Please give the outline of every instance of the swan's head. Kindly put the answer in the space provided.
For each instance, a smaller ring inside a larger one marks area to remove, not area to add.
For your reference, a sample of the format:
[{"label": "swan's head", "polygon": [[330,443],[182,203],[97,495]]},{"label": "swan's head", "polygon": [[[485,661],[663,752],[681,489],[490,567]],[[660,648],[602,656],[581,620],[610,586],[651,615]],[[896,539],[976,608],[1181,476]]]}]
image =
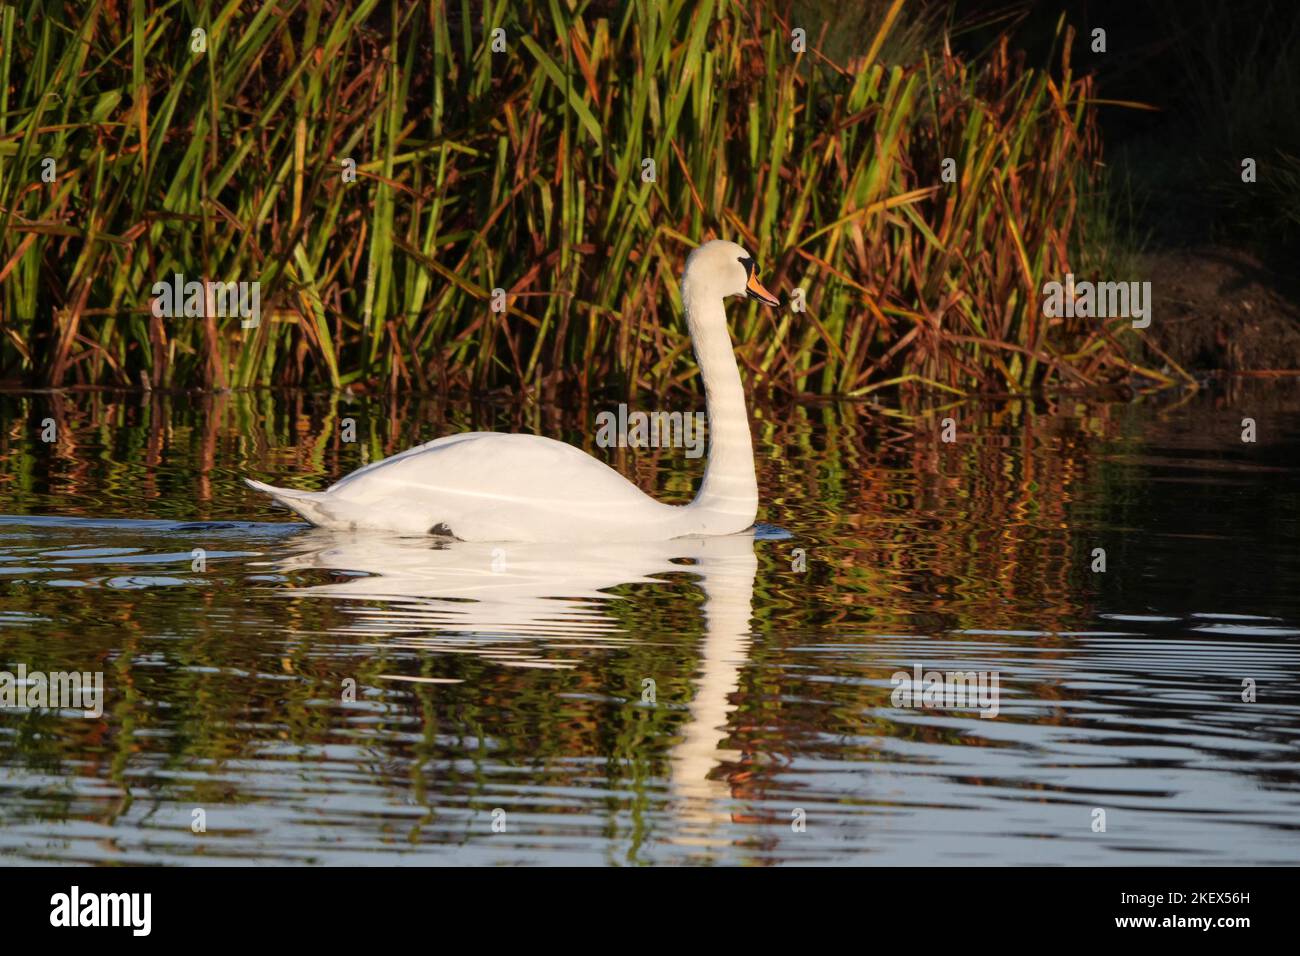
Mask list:
[{"label": "swan's head", "polygon": [[746,295],[770,306],[778,306],[780,301],[759,282],[757,264],[743,247],[733,242],[722,240],[713,240],[696,248],[687,258],[682,287],[703,287],[722,297]]}]

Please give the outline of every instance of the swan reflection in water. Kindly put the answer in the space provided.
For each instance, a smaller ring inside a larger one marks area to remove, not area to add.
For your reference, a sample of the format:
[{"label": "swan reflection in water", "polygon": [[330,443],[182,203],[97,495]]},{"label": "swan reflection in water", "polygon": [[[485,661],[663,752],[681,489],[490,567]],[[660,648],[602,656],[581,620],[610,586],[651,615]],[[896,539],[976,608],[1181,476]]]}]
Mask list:
[{"label": "swan reflection in water", "polygon": [[326,569],[348,576],[338,581],[292,589],[286,593],[382,603],[350,606],[357,622],[351,630],[382,638],[382,646],[450,653],[474,653],[510,666],[563,667],[579,665],[537,657],[538,638],[544,638],[547,648],[615,647],[634,639],[606,609],[615,597],[606,590],[625,584],[652,583],[668,586],[662,574],[689,572],[706,598],[702,607],[704,637],[687,720],[670,752],[670,788],[684,822],[704,827],[730,818],[730,811],[719,804],[733,797],[727,782],[710,778],[716,766],[740,759],[740,753],[719,748],[727,737],[732,695],[738,690],[740,671],[747,658],[757,562],[754,530],[735,535],[681,538],[660,542],[588,544],[480,543],[330,532],[316,529],[294,538],[295,553],[274,563],[278,571]]}]

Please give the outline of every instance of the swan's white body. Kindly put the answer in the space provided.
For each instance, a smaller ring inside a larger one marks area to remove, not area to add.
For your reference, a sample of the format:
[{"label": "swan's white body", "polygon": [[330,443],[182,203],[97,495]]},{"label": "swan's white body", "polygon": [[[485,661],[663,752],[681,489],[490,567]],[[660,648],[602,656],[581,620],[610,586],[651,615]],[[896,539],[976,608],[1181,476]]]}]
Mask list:
[{"label": "swan's white body", "polygon": [[302,492],[245,480],[317,526],[342,530],[373,529],[408,534],[442,533],[467,541],[561,542],[566,541],[660,541],[687,535],[723,535],[744,531],[754,523],[758,496],[745,398],[726,322],[724,297],[748,294],[770,304],[779,304],[758,282],[752,259],[735,243],[713,240],[689,255],[681,288],[688,324],[705,389],[710,438],[707,469],[696,499],[684,506],[667,505],[651,498],[612,468],[573,446],[537,435],[476,432],[443,437],[359,469],[322,492]]}]

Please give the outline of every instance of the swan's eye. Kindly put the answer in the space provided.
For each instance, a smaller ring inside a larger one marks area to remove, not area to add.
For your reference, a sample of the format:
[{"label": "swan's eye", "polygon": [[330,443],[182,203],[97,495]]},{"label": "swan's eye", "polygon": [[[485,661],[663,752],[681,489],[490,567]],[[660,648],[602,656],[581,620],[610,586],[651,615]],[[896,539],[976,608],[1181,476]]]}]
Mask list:
[{"label": "swan's eye", "polygon": [[756,268],[756,264],[753,258],[749,257],[738,257],[738,260],[746,270],[747,276],[752,277]]}]

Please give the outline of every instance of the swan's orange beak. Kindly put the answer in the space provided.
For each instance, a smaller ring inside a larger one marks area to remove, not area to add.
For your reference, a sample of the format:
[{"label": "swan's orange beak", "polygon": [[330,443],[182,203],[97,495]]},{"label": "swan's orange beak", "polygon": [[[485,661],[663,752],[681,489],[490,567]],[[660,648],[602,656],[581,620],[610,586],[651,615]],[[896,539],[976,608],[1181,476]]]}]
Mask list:
[{"label": "swan's orange beak", "polygon": [[770,306],[780,306],[780,301],[759,282],[756,267],[750,269],[747,285],[747,292],[748,296]]}]

